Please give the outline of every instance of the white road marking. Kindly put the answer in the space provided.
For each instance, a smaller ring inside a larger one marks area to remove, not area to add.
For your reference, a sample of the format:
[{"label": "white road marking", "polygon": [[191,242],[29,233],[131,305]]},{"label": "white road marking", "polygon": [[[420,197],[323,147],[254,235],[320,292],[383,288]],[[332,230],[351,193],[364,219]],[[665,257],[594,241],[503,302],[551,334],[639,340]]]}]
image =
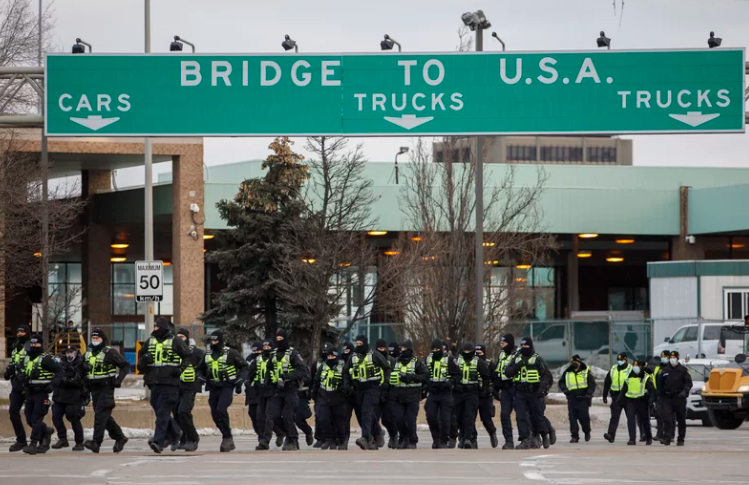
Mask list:
[{"label": "white road marking", "polygon": [[90,473],[90,476],[97,477],[103,477],[107,475],[107,474],[111,472],[111,470],[105,469],[99,469],[101,470],[96,470]]}]

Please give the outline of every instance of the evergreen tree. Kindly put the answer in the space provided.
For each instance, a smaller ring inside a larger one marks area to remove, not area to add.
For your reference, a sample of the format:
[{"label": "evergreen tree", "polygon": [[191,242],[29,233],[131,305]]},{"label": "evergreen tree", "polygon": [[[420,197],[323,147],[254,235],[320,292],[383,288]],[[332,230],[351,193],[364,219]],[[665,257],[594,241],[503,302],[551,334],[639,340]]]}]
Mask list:
[{"label": "evergreen tree", "polygon": [[219,269],[218,278],[226,282],[226,288],[215,296],[212,308],[203,314],[205,323],[224,326],[229,332],[246,341],[260,333],[261,327],[265,336],[273,336],[282,321],[288,320],[284,314],[289,308],[279,288],[281,276],[279,269],[289,258],[299,259],[303,256],[283,239],[289,225],[299,220],[305,210],[304,201],[300,194],[301,189],[308,178],[308,167],[302,163],[305,158],[292,150],[293,142],[286,137],[275,139],[268,148],[274,152],[263,162],[263,169],[268,171],[263,178],[247,179],[241,183],[238,194],[231,200],[221,200],[217,205],[220,215],[230,228],[216,236],[219,248],[208,255],[208,262],[217,264]]}]

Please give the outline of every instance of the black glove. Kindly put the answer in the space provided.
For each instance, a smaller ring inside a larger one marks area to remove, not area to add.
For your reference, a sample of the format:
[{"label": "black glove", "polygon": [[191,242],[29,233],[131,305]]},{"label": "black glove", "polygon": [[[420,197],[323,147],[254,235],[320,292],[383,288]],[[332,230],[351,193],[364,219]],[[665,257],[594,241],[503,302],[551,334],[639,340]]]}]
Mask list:
[{"label": "black glove", "polygon": [[151,365],[154,363],[153,356],[149,353],[147,352],[143,354],[141,358],[142,362],[146,365]]},{"label": "black glove", "polygon": [[117,388],[121,388],[122,384],[122,382],[118,380],[117,379],[114,383],[114,388],[119,389]]},{"label": "black glove", "polygon": [[687,398],[688,396],[688,392],[684,390],[682,390],[678,395],[677,397],[680,398]]},{"label": "black glove", "polygon": [[536,394],[536,397],[540,399],[545,397],[546,395],[546,393],[542,390],[538,390]]},{"label": "black glove", "polygon": [[606,395],[603,395],[603,403],[606,404],[608,403],[608,399]]},{"label": "black glove", "polygon": [[244,386],[244,382],[240,380],[235,384],[235,392],[237,395],[241,394]]},{"label": "black glove", "polygon": [[401,374],[400,377],[400,381],[407,383],[413,382],[415,376],[411,374]]},{"label": "black glove", "polygon": [[277,388],[280,389],[284,389],[285,387],[285,381],[282,379],[278,379],[277,384]]},{"label": "black glove", "polygon": [[82,368],[85,374],[88,375],[93,369],[90,363],[86,362],[83,365],[82,363]]},{"label": "black glove", "polygon": [[16,377],[17,378],[19,382],[24,383],[28,381],[29,380],[28,375],[22,372],[17,374]]}]

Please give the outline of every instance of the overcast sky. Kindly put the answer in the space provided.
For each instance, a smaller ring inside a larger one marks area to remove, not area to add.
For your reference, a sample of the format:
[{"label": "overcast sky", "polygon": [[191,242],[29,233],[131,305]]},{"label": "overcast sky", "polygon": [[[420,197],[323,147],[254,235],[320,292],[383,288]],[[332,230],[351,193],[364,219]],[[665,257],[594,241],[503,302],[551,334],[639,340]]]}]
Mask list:
[{"label": "overcast sky", "polygon": [[[179,35],[195,43],[200,53],[280,53],[283,35],[288,33],[298,42],[300,52],[362,52],[379,50],[379,43],[385,32],[402,43],[404,51],[454,51],[458,42],[456,32],[461,25],[460,16],[463,12],[481,8],[509,50],[570,50],[594,48],[599,31],[603,29],[612,40],[612,49],[705,47],[710,29],[724,39],[723,47],[746,47],[749,43],[749,0],[624,0],[616,0],[616,15],[611,0],[371,0],[152,0],[152,52],[166,52],[173,35]],[[77,36],[92,44],[95,52],[142,52],[144,48],[144,0],[56,0],[55,7],[57,45],[67,52]],[[633,136],[635,165],[709,166],[722,167],[749,166],[749,134],[727,135]],[[210,165],[265,158],[270,138],[214,138],[205,140],[205,162]],[[371,161],[390,161],[401,145],[410,143],[409,139],[385,138],[363,138],[365,152]],[[143,176],[141,167],[118,173],[118,186],[142,184]],[[501,50],[498,42],[487,39],[484,50]],[[169,170],[163,165],[156,170]]]}]

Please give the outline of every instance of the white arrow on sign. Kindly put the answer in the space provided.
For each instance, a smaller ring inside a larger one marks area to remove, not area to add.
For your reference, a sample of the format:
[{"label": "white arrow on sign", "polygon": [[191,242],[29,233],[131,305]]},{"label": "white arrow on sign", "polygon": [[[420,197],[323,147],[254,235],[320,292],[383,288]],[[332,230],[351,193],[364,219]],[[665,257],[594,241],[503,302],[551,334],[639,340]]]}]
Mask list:
[{"label": "white arrow on sign", "polygon": [[407,115],[403,114],[400,118],[396,117],[384,117],[385,120],[397,125],[408,130],[410,130],[434,119],[433,117],[423,117],[419,118],[414,115]]},{"label": "white arrow on sign", "polygon": [[70,120],[94,131],[96,131],[113,123],[121,119],[119,117],[111,118],[103,118],[102,116],[94,115],[90,115],[86,118],[77,118],[71,117]]},{"label": "white arrow on sign", "polygon": [[669,114],[669,116],[675,119],[691,126],[696,127],[720,116],[720,113],[710,114],[703,114],[700,112],[689,112],[685,115],[681,114]]}]

